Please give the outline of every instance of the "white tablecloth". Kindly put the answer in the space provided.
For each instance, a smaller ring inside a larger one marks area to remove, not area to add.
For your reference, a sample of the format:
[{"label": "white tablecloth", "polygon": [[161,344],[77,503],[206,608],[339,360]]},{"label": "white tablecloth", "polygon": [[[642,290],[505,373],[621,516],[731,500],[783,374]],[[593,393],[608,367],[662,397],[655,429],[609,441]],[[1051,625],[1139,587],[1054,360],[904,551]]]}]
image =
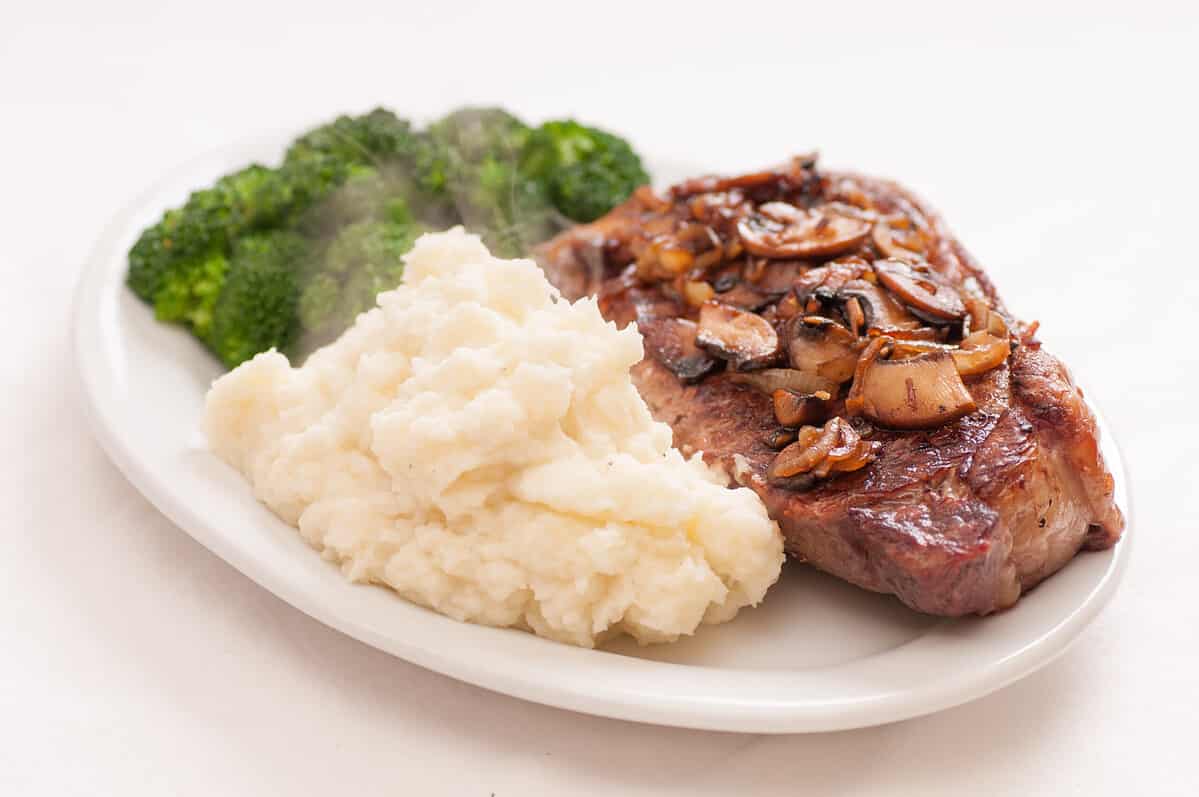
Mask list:
[{"label": "white tablecloth", "polygon": [[[1042,3],[858,3],[682,5],[672,12],[645,2],[520,8],[507,3],[263,3],[11,3],[0,12],[0,300],[3,545],[0,555],[0,794],[253,795],[279,794],[728,795],[750,785],[759,794],[1196,794],[1195,735],[1199,641],[1193,567],[1198,559],[1195,302],[1199,301],[1195,79],[1199,72],[1199,13],[1185,3]],[[1113,423],[1133,470],[1135,551],[1126,581],[1111,606],[1063,658],[1027,680],[968,706],[892,726],[829,735],[766,737],[680,731],[593,718],[523,703],[434,675],[345,638],[274,599],[168,523],[120,476],[91,439],[83,417],[68,342],[71,291],[90,246],[114,211],[179,161],[236,138],[383,103],[419,117],[468,101],[503,103],[532,119],[571,113],[631,134],[642,150],[713,168],[766,163],[817,146],[828,163],[901,177],[933,201],[997,279],[1012,309],[1043,324],[1043,340],[1082,374]]]}]

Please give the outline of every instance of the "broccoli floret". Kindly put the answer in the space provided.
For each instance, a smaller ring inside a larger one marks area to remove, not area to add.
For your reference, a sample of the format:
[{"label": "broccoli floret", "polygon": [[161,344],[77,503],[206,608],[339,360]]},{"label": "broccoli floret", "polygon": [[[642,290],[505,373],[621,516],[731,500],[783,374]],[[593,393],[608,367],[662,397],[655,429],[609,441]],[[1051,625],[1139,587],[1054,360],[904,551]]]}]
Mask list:
[{"label": "broccoli floret", "polygon": [[341,283],[334,275],[319,272],[309,280],[302,291],[298,308],[298,315],[301,326],[306,332],[321,332],[332,322],[338,304],[338,298],[341,293]]},{"label": "broccoli floret", "polygon": [[521,167],[525,173],[543,185],[555,207],[568,218],[581,222],[593,221],[625,200],[635,188],[650,181],[637,154],[625,140],[604,131],[568,119],[545,123],[532,132],[522,156]]},{"label": "broccoli floret", "polygon": [[379,108],[358,117],[341,116],[333,122],[316,128],[297,139],[288,150],[284,163],[307,161],[327,157],[344,164],[376,164],[383,161],[396,160],[410,161],[416,154],[418,138],[411,128],[410,123],[385,109]]},{"label": "broccoli floret", "polygon": [[173,269],[174,262],[172,256],[172,234],[182,211],[176,209],[167,212],[160,222],[145,229],[129,252],[129,269],[127,275],[127,283],[137,296],[148,302],[153,303],[158,292],[162,288]]},{"label": "broccoli floret", "polygon": [[402,199],[394,198],[380,207],[377,217],[354,222],[342,228],[326,247],[317,270],[306,279],[299,302],[299,318],[303,333],[292,353],[304,354],[334,338],[350,325],[359,314],[373,307],[378,293],[396,288],[402,280],[404,264],[402,259],[423,229],[415,222],[407,205]]},{"label": "broccoli floret", "polygon": [[218,251],[209,253],[186,263],[169,275],[155,297],[154,304],[155,316],[162,321],[183,323],[189,326],[199,338],[206,339],[211,326],[213,308],[222,288],[228,267],[228,261],[224,254]]},{"label": "broccoli floret", "polygon": [[[226,251],[236,238],[247,231],[278,223],[287,216],[294,200],[286,184],[274,170],[256,164],[219,179],[213,187],[193,192],[183,207],[167,212],[159,223],[145,230],[129,254],[128,283],[138,296],[154,304],[160,318],[186,321],[191,309],[184,297],[208,295],[210,285],[189,286],[188,279],[212,279],[213,271],[204,265]],[[159,310],[160,301],[168,305]]]},{"label": "broccoli floret", "polygon": [[503,256],[526,255],[532,245],[549,237],[558,229],[552,205],[539,183],[526,177],[520,168],[521,157],[530,135],[530,129],[516,117],[498,108],[468,108],[453,113],[431,126],[428,132],[433,154],[429,159],[422,177],[422,186],[443,186],[459,220],[470,230],[481,235],[494,252]]},{"label": "broccoli floret", "polygon": [[295,319],[299,293],[297,262],[304,258],[308,244],[302,237],[288,231],[272,231],[242,237],[234,247],[223,286],[213,308],[211,328],[206,342],[227,366],[233,367],[261,352],[271,348],[284,349],[295,333]]}]

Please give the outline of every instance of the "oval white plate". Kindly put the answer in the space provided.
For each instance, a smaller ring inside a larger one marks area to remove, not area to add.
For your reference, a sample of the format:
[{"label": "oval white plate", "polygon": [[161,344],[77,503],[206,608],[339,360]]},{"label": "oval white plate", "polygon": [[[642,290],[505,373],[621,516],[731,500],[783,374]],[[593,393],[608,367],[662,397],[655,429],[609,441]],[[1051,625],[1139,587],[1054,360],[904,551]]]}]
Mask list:
[{"label": "oval white plate", "polygon": [[[124,287],[125,255],[140,230],[194,189],[254,159],[276,163],[284,138],[278,137],[228,147],[190,163],[120,214],[98,244],[77,292],[74,333],[79,370],[95,433],[121,470],[167,517],[250,578],[309,615],[361,641],[437,672],[517,697],[579,711],[632,720],[698,728],[752,732],[828,731],[885,723],[936,711],[979,697],[1023,677],[1061,654],[1111,597],[1128,557],[1128,540],[1107,552],[1084,554],[1009,611],[990,618],[949,621],[914,614],[890,598],[868,593],[792,563],[761,606],[674,645],[646,648],[622,642],[601,650],[584,650],[542,640],[527,633],[462,624],[410,604],[384,589],[350,584],[285,525],[255,501],[243,479],[207,452],[198,428],[204,393],[221,368],[184,331],[162,324]],[[1106,427],[1104,453],[1116,476],[1119,505],[1129,511],[1122,461]],[[658,168],[659,178],[679,176],[677,170]]]}]

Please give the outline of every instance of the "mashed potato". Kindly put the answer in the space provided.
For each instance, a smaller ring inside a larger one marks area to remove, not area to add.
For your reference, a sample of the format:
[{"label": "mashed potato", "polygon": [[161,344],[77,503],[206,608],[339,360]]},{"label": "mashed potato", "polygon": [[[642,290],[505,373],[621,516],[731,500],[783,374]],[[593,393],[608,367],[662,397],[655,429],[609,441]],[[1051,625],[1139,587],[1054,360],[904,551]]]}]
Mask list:
[{"label": "mashed potato", "polygon": [[781,536],[758,497],[748,489],[730,489],[696,457],[689,462],[670,446],[670,428],[651,419],[627,372],[642,356],[641,338],[633,327],[617,332],[589,298],[572,304],[558,298],[534,262],[494,259],[476,237],[457,230],[422,237],[407,258],[406,284],[379,297],[379,307],[359,317],[354,327],[296,369],[275,351],[261,354],[213,383],[203,423],[213,451],[248,477],[258,497],[354,580],[386,584],[407,598],[462,621],[524,628],[557,640],[587,646],[621,631],[644,643],[673,640],[702,624],[730,620],[742,606],[756,604],[778,576],[783,558]]}]

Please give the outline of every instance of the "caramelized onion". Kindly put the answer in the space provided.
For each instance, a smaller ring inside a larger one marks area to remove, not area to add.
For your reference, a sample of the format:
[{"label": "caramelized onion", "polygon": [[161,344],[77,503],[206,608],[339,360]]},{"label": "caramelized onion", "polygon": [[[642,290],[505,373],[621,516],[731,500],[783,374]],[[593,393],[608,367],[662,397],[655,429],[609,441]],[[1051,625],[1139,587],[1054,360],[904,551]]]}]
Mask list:
[{"label": "caramelized onion", "polygon": [[742,218],[737,225],[738,234],[746,249],[754,254],[774,258],[799,258],[834,255],[855,248],[867,239],[870,232],[870,223],[861,219],[820,210],[805,210],[784,202],[769,202],[758,207],[756,211]]},{"label": "caramelized onion", "polygon": [[715,296],[715,290],[709,283],[702,281],[684,281],[681,292],[688,304],[694,307],[700,307]]},{"label": "caramelized onion", "polygon": [[780,350],[779,338],[772,325],[760,316],[714,301],[708,301],[700,308],[699,329],[696,339],[698,345],[716,356],[729,361],[736,370],[749,370],[767,366],[776,358]]},{"label": "caramelized onion", "polygon": [[877,442],[864,441],[847,421],[837,416],[826,422],[823,427],[805,426],[799,432],[796,440],[778,454],[768,470],[768,477],[770,481],[781,486],[800,486],[811,483],[811,479],[795,482],[796,477],[809,476],[821,479],[837,472],[848,472],[860,469],[876,458],[881,445]]},{"label": "caramelized onion", "polygon": [[958,348],[950,353],[959,374],[964,376],[982,373],[1003,364],[1007,359],[1011,352],[1009,339],[1005,336],[1001,338],[994,336],[986,331],[980,331],[971,334],[961,341]]}]

